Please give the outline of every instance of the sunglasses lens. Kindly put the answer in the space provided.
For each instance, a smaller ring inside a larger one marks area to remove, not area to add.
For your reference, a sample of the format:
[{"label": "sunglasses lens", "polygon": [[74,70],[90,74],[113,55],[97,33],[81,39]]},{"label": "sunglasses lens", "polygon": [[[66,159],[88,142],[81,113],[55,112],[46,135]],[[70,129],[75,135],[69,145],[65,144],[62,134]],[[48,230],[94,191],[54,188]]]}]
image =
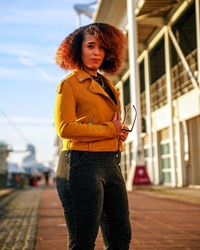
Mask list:
[{"label": "sunglasses lens", "polygon": [[[137,115],[137,111],[134,105],[133,104],[133,108],[135,111],[135,116],[133,122],[131,126],[131,129],[122,129],[123,131],[132,132],[133,128],[134,127]],[[126,118],[126,109],[124,106],[124,116],[122,124],[123,123],[124,125]]]}]

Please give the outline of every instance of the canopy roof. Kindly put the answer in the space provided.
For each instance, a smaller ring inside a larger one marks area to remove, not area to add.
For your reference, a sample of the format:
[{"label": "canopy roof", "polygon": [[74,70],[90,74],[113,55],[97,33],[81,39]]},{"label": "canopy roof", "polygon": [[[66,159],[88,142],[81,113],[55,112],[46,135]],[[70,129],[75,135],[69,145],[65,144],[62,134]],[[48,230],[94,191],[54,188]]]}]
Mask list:
[{"label": "canopy roof", "polygon": [[[145,44],[155,31],[164,25],[169,15],[175,11],[184,1],[184,0],[142,0],[135,1],[135,7],[136,11],[135,11],[137,23],[138,35],[138,42],[141,46]],[[99,22],[106,22],[124,29],[120,25],[127,26],[127,20],[123,20],[127,18],[126,11],[127,11],[126,0],[122,0],[118,1],[114,0],[100,0],[95,14],[94,15],[94,21]],[[143,2],[143,5],[140,4]]]}]

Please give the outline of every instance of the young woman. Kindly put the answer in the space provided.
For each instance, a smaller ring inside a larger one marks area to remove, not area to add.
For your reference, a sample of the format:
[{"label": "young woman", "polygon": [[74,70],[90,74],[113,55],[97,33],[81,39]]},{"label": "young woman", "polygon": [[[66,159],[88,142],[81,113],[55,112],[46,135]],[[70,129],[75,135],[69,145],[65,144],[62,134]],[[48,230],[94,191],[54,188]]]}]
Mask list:
[{"label": "young woman", "polygon": [[93,23],[76,30],[63,41],[57,51],[56,60],[59,66],[67,71],[69,69],[73,71],[59,85],[57,92],[55,111],[55,124],[58,135],[63,139],[63,150],[69,150],[69,161],[68,188],[70,195],[70,202],[66,202],[64,206],[68,230],[71,239],[69,246],[69,250],[90,250],[94,249],[96,239],[103,211],[106,219],[107,237],[109,244],[109,249],[116,250],[128,250],[131,238],[131,229],[130,225],[127,195],[124,181],[121,172],[120,165],[120,153],[123,149],[123,142],[128,137],[128,132],[124,130],[125,126],[121,121],[120,116],[120,109],[119,94],[111,81],[99,73],[100,70],[109,73],[116,73],[121,67],[123,63],[125,55],[126,41],[122,32],[118,29],[110,25],[102,23]]}]

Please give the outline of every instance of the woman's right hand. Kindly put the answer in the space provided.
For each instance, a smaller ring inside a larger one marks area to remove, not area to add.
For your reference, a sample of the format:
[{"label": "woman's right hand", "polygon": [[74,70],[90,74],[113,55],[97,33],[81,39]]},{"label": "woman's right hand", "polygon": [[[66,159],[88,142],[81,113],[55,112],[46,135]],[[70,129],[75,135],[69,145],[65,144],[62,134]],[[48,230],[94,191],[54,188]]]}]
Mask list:
[{"label": "woman's right hand", "polygon": [[115,127],[116,131],[116,135],[119,136],[120,136],[122,129],[123,126],[121,122],[121,118],[120,120],[116,111],[115,113],[112,121]]}]

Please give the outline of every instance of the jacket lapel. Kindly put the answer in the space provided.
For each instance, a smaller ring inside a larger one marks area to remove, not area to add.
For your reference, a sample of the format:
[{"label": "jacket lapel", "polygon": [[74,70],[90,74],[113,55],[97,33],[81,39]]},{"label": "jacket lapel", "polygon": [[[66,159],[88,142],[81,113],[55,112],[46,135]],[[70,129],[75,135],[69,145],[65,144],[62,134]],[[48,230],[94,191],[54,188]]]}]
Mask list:
[{"label": "jacket lapel", "polygon": [[91,79],[91,83],[89,87],[89,89],[92,93],[99,94],[100,94],[106,97],[110,97],[108,95],[104,90],[95,80]]},{"label": "jacket lapel", "polygon": [[[115,98],[117,102],[117,110],[120,111],[121,107],[120,103],[119,98],[120,93],[119,92],[115,87],[112,82],[113,81],[111,81],[103,76],[104,79],[113,93]],[[110,97],[109,97],[112,101],[116,108],[116,105]]]},{"label": "jacket lapel", "polygon": [[93,93],[95,94],[99,94],[103,96],[109,100],[114,110],[115,111],[116,111],[120,110],[119,95],[120,95],[118,91],[116,89],[111,81],[104,76],[102,76],[104,80],[108,85],[113,93],[117,102],[117,106],[112,99],[106,92],[103,88],[99,86],[99,84],[88,75],[85,71],[81,70],[75,70],[75,73],[77,78],[80,83],[84,82],[87,79],[91,81],[91,82],[89,86],[89,90]]},{"label": "jacket lapel", "polygon": [[102,87],[100,87],[98,83],[92,79],[89,88],[90,91],[95,94],[99,94],[103,96],[108,99],[114,110],[116,111],[118,110],[120,105],[119,104],[119,97],[118,99],[119,93],[115,88],[112,83],[108,83],[108,80],[104,79],[110,88],[113,93],[115,98],[117,102],[117,106],[115,103],[112,99],[106,92]]}]

